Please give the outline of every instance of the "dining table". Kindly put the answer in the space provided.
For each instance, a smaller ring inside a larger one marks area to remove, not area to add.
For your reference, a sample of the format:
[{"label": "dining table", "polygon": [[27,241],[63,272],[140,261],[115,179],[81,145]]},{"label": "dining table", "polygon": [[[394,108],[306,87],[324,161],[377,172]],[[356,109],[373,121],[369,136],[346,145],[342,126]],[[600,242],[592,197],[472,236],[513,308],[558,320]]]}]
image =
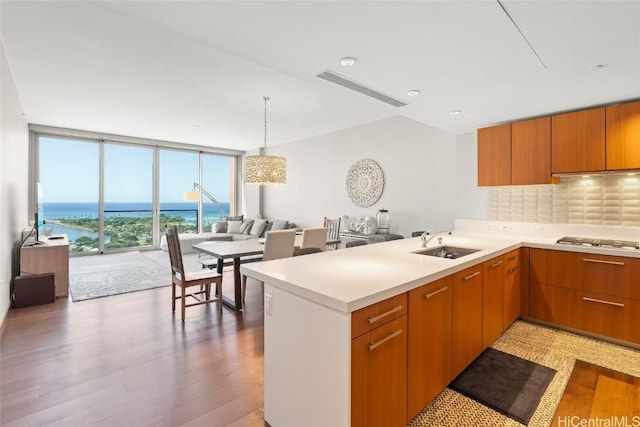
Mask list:
[{"label": "dining table", "polygon": [[[242,295],[240,266],[242,262],[261,261],[260,255],[264,254],[265,243],[265,239],[257,239],[253,239],[230,241],[206,241],[193,245],[193,249],[201,253],[207,254],[217,259],[216,269],[219,274],[223,275],[224,260],[233,259],[234,295],[232,299],[222,294],[222,300],[225,305],[233,309],[238,311],[242,309]],[[296,234],[294,246],[299,249],[301,242],[301,234]],[[340,239],[327,239],[327,244],[340,244]]]}]

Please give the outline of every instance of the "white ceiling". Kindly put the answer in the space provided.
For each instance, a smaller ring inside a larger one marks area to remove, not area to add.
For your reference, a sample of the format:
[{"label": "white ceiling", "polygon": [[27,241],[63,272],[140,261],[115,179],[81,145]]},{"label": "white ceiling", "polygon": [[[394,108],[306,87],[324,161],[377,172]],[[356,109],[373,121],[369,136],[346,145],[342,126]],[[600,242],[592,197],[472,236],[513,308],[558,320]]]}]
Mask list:
[{"label": "white ceiling", "polygon": [[[464,133],[489,124],[640,97],[640,1],[505,1],[501,2],[530,43],[530,47],[496,1],[14,1],[0,0],[0,32],[28,122],[40,124],[243,150],[256,149],[263,144],[263,96],[271,96],[268,106],[268,146],[275,145],[398,115],[453,133]],[[409,104],[399,109],[315,77],[327,69]],[[356,56],[358,63],[349,69],[339,65],[340,57]],[[418,97],[406,96],[411,88],[422,91]],[[462,110],[459,116],[448,115],[450,110]]]}]

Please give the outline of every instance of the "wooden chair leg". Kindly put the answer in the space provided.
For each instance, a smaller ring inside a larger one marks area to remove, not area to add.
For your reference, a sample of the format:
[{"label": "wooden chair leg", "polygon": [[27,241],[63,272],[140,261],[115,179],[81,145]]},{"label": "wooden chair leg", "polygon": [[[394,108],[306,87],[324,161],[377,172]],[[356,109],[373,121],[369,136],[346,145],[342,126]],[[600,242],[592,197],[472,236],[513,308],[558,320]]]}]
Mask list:
[{"label": "wooden chair leg", "polygon": [[175,309],[176,293],[176,287],[175,283],[172,283],[172,312],[175,313]]},{"label": "wooden chair leg", "polygon": [[186,291],[185,286],[181,286],[182,293],[181,304],[181,313],[183,323],[185,321],[186,311]]}]

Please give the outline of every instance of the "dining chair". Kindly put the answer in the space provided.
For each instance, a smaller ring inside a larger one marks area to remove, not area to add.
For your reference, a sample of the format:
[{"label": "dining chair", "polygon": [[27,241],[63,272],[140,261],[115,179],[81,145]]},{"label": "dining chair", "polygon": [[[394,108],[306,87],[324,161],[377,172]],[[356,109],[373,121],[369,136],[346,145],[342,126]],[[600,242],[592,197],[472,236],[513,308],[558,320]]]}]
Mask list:
[{"label": "dining chair", "polygon": [[326,251],[327,233],[327,227],[312,227],[303,229],[300,247],[301,249],[312,248],[317,248],[322,251]]},{"label": "dining chair", "polygon": [[[293,257],[295,243],[296,229],[287,229],[283,230],[268,231],[265,235],[264,251],[263,254],[262,261],[266,261],[290,257]],[[246,293],[247,275],[242,275],[242,301],[244,302]],[[260,282],[262,290],[262,298],[264,303],[264,282]]]},{"label": "dining chair", "polygon": [[[333,219],[328,218],[324,216],[323,225],[327,230],[327,239],[339,239],[340,228],[341,222],[341,218]],[[336,243],[326,245],[334,249],[338,249],[338,244]]]},{"label": "dining chair", "polygon": [[[184,269],[182,253],[178,236],[177,227],[170,228],[165,226],[165,232],[168,245],[172,276],[172,311],[175,312],[176,300],[181,299],[181,316],[183,323],[185,320],[186,308],[198,305],[211,303],[217,301],[219,313],[222,313],[222,275],[210,270],[203,270],[192,272],[186,272]],[[211,295],[211,284],[215,283],[217,291],[215,295]],[[198,291],[187,292],[187,289],[198,285]],[[192,298],[197,302],[189,303],[186,302],[187,298]],[[176,295],[176,287],[180,287],[180,295]]]}]

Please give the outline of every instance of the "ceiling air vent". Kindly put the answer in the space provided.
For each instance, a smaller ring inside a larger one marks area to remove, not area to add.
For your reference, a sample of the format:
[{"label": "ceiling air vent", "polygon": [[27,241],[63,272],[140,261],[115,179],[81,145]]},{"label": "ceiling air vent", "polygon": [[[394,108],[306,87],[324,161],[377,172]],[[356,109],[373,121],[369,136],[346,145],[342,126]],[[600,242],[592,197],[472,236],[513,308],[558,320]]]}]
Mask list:
[{"label": "ceiling air vent", "polygon": [[317,75],[317,77],[352,90],[379,100],[395,107],[401,107],[407,105],[407,104],[403,102],[366,87],[336,74],[330,71],[325,71]]}]

